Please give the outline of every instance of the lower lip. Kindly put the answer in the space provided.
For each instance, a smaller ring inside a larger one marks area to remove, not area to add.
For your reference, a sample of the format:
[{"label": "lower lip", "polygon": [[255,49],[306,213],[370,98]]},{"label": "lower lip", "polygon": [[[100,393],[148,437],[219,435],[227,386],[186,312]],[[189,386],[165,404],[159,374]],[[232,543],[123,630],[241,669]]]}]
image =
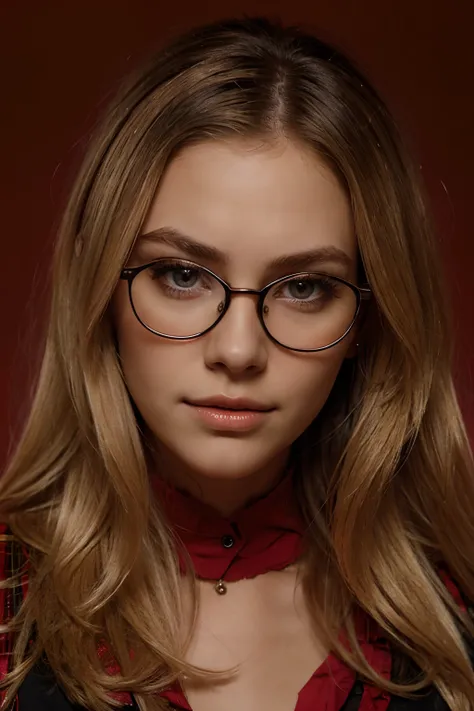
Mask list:
[{"label": "lower lip", "polygon": [[234,431],[246,431],[251,430],[261,425],[268,416],[270,411],[234,410],[228,410],[212,407],[189,405],[194,411],[201,421],[215,430]]}]

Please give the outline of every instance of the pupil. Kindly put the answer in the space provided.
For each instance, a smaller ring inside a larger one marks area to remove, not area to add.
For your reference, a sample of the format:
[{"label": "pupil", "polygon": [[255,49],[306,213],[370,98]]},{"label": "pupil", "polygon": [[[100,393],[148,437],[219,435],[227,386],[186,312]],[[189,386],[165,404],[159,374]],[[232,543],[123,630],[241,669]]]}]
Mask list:
[{"label": "pupil", "polygon": [[183,286],[188,286],[196,281],[197,276],[193,270],[189,269],[183,269],[185,268],[175,271],[175,280],[178,285]]},{"label": "pupil", "polygon": [[312,290],[311,286],[308,282],[301,281],[297,282],[293,282],[290,286],[290,291],[292,291],[294,296],[299,297],[306,297],[310,295]]}]

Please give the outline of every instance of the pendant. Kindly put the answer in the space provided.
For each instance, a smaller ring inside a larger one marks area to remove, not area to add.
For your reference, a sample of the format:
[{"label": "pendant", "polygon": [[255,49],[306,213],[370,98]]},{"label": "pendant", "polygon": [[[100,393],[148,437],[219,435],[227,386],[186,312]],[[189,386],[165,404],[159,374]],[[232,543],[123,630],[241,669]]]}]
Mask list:
[{"label": "pendant", "polygon": [[219,580],[216,584],[215,587],[215,591],[220,595],[225,595],[227,592],[227,587],[223,581]]}]

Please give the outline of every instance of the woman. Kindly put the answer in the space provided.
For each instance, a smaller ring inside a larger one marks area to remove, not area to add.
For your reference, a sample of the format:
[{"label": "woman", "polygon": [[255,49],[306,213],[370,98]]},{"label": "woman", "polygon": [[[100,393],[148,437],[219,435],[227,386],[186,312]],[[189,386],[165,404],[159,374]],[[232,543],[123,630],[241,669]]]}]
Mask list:
[{"label": "woman", "polygon": [[226,22],[202,28],[177,41],[124,87],[92,143],[64,215],[55,258],[51,317],[36,395],[22,440],[1,482],[0,513],[3,529],[4,708],[39,709],[177,708],[197,711],[346,709],[470,709],[474,701],[474,680],[468,651],[474,627],[467,610],[474,593],[473,465],[450,375],[450,339],[433,240],[415,169],[405,153],[391,117],[371,86],[340,53],[311,36],[258,19]]}]

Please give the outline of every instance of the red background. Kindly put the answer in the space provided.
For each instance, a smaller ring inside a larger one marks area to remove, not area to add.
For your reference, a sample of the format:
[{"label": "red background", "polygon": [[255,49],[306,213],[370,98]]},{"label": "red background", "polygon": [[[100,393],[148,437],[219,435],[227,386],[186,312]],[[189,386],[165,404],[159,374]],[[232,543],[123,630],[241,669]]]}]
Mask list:
[{"label": "red background", "polygon": [[0,62],[2,106],[0,113],[1,226],[0,333],[0,464],[16,434],[26,407],[28,384],[37,361],[37,341],[43,313],[54,228],[90,128],[121,75],[159,42],[194,24],[234,14],[267,14],[305,25],[347,51],[372,80],[392,108],[423,169],[437,221],[456,323],[456,381],[470,432],[474,435],[474,402],[471,361],[474,350],[474,245],[471,214],[474,189],[474,56],[473,49],[474,3],[470,0],[334,0],[307,3],[302,0],[178,2],[107,0],[60,1],[4,0],[0,9]]}]

